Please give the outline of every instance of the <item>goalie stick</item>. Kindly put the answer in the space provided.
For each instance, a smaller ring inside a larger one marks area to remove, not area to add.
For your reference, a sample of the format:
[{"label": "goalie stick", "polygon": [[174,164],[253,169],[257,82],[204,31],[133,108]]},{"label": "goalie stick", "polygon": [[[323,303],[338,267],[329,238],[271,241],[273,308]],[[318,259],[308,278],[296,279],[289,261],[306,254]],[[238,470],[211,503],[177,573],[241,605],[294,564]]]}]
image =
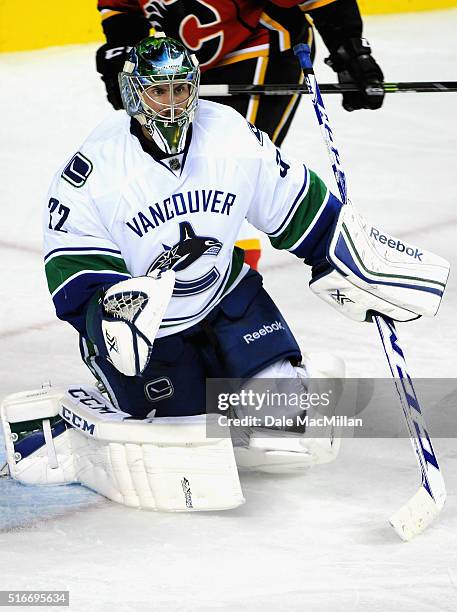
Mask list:
[{"label": "goalie stick", "polygon": [[[204,84],[200,86],[200,96],[208,96],[255,95],[283,95],[306,94],[310,93],[307,86],[302,84],[294,84],[269,84],[265,85],[247,84]],[[382,85],[385,93],[402,93],[457,92],[457,82],[449,81],[434,81],[430,82],[387,82]],[[346,92],[358,92],[359,90],[355,84],[326,83],[319,86],[321,94],[340,94]]]},{"label": "goalie stick", "polygon": [[[423,531],[441,511],[446,499],[446,491],[444,481],[412,382],[408,373],[405,359],[393,321],[387,317],[375,316],[374,318],[382,341],[385,353],[400,401],[412,444],[421,473],[421,486],[414,496],[394,514],[390,518],[390,523],[400,537],[407,541]],[[294,51],[301,65],[306,83],[329,155],[333,171],[343,203],[346,205],[350,204],[347,194],[346,179],[327,114],[313,68],[308,45],[301,44],[294,46]]]}]

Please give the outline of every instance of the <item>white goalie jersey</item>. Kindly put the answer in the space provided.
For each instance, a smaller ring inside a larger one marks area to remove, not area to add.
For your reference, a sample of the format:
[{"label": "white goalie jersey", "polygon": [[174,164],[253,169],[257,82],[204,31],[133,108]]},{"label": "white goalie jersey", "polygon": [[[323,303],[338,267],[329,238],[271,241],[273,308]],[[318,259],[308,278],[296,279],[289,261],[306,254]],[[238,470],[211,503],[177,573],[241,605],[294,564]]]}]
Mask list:
[{"label": "white goalie jersey", "polygon": [[264,133],[248,123],[234,110],[218,104],[201,101],[194,123],[190,145],[184,154],[160,162],[146,152],[131,128],[131,119],[123,112],[111,116],[94,131],[68,163],[56,174],[49,192],[44,221],[44,251],[48,285],[59,317],[72,323],[80,332],[85,333],[84,310],[87,303],[97,290],[130,277],[172,269],[176,274],[175,288],[158,336],[176,333],[198,322],[232,289],[247,272],[242,253],[233,247],[244,218],[267,234],[275,247],[289,250],[310,263],[323,255],[323,240],[341,205],[317,176],[302,163],[285,158]]}]

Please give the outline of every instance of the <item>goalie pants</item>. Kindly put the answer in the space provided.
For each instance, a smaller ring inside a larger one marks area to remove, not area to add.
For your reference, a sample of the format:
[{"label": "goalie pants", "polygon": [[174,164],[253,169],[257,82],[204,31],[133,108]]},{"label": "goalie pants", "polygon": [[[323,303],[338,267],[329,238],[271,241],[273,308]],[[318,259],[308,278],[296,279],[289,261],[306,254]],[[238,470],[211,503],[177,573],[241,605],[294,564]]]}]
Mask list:
[{"label": "goalie pants", "polygon": [[288,359],[295,365],[301,361],[300,349],[289,327],[277,307],[262,286],[262,276],[251,270],[230,294],[202,321],[183,332],[157,339],[154,344],[150,361],[141,377],[127,377],[120,373],[82,338],[80,344],[82,357],[95,376],[104,384],[114,405],[137,418],[192,415],[204,413],[206,404],[206,378],[249,378],[277,361]]}]

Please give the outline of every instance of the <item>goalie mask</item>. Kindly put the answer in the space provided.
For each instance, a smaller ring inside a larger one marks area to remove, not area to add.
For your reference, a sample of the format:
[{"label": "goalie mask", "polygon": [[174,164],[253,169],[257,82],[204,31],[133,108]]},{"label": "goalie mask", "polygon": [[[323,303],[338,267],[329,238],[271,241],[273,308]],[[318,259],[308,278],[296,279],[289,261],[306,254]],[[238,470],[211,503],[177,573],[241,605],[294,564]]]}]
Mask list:
[{"label": "goalie mask", "polygon": [[119,76],[120,89],[124,107],[128,114],[138,120],[146,129],[161,150],[170,154],[179,153],[184,149],[187,131],[193,119],[198,103],[199,72],[198,62],[179,41],[166,37],[156,38],[152,37],[145,39],[132,48]]}]

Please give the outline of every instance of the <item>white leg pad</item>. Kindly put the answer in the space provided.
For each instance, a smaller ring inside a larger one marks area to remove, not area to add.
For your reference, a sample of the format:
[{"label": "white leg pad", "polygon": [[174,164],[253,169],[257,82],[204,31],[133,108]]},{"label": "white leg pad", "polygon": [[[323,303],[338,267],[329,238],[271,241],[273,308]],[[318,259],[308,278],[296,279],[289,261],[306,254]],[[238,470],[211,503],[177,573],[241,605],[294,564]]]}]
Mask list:
[{"label": "white leg pad", "polygon": [[[221,510],[237,507],[244,502],[230,436],[211,439],[206,436],[206,416],[178,417],[137,421],[115,408],[94,388],[75,386],[66,391],[50,389],[11,395],[6,398],[1,407],[1,416],[5,434],[9,472],[12,477],[26,484],[65,484],[71,482],[79,482],[112,500],[125,505],[163,511]],[[39,420],[60,416],[70,427],[58,435],[42,437],[42,444],[26,456],[20,458],[15,450],[15,441],[11,429],[24,429],[27,422],[36,421],[39,434]],[[57,459],[57,467],[52,467]]]},{"label": "white leg pad", "polygon": [[[260,429],[251,433],[248,445],[234,448],[237,465],[242,471],[258,471],[270,473],[285,473],[301,471],[318,464],[328,463],[336,459],[339,452],[341,440],[336,433],[330,428],[322,433],[322,437],[312,438],[305,435],[274,430]],[[294,367],[286,360],[276,363],[259,373],[255,378],[289,378],[312,379],[311,392],[318,392],[329,389],[324,382],[321,390],[318,379],[343,379],[345,375],[345,366],[343,360],[333,354],[322,352],[303,354],[303,367]]]},{"label": "white leg pad", "polygon": [[[70,440],[74,433],[72,430],[66,430],[55,438],[51,438],[50,425],[47,432],[47,421],[58,416],[59,399],[65,392],[61,389],[52,389],[49,388],[12,394],[5,398],[0,408],[0,414],[3,427],[9,476],[25,484],[46,484],[50,485],[65,484],[76,482],[76,478],[70,444]],[[38,429],[38,421],[45,421],[42,427],[43,435],[43,443],[39,445],[16,446],[18,439],[17,429],[32,429],[21,425],[37,420],[36,428]],[[16,449],[21,448],[22,454]],[[35,446],[36,450],[30,451]]]}]

